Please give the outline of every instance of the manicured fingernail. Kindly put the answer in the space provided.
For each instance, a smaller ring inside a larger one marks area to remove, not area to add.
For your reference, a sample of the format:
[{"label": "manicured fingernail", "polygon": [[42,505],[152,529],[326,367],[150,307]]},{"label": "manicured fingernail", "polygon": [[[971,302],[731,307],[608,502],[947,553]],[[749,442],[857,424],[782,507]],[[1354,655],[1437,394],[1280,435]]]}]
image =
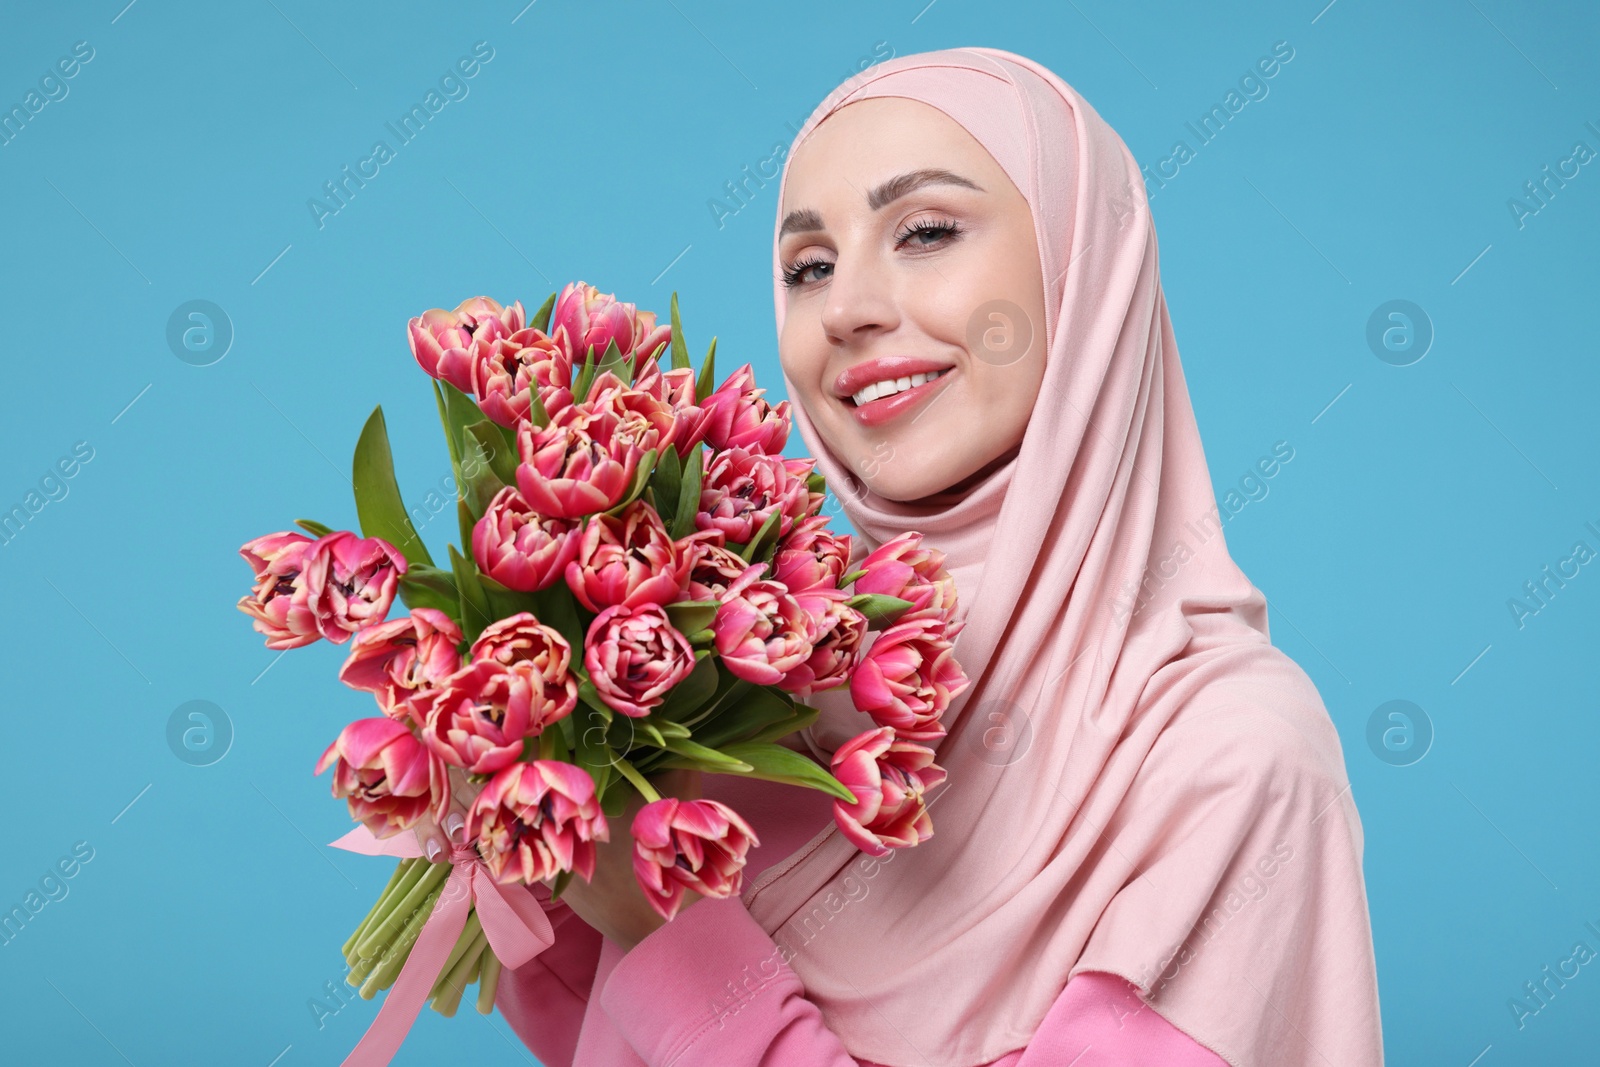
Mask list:
[{"label": "manicured fingernail", "polygon": [[436,862],[439,855],[443,850],[443,847],[437,838],[429,838],[426,848],[427,856],[430,862]]},{"label": "manicured fingernail", "polygon": [[448,836],[453,840],[457,840],[457,832],[461,830],[464,826],[464,817],[458,812],[452,812],[446,821],[445,828]]}]

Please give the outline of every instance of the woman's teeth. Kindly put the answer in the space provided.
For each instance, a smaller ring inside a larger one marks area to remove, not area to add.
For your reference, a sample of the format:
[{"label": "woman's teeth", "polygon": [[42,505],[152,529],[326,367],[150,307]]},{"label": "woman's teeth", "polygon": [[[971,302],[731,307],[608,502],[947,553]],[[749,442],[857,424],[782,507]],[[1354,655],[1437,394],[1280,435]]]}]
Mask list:
[{"label": "woman's teeth", "polygon": [[859,406],[926,383],[948,372],[949,368],[931,373],[920,373],[905,377],[885,380],[867,387],[852,396],[854,403]]}]

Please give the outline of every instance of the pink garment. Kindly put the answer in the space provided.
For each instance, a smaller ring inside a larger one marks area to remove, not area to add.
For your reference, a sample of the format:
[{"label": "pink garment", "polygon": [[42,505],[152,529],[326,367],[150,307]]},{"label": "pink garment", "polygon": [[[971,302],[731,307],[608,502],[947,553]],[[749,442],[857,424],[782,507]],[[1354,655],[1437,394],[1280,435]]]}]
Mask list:
[{"label": "pink garment", "polygon": [[[698,901],[626,953],[585,924],[565,904],[550,905],[546,888],[534,887],[556,930],[555,945],[523,967],[502,973],[495,1004],[511,1026],[546,1067],[884,1067],[852,1056],[806,996],[798,976],[782,961],[777,944],[754,921],[740,899]],[[1225,1061],[1189,1038],[1141,1001],[1135,988],[1118,976],[1087,971],[1068,982],[1028,1045],[981,1067],[1224,1067]],[[763,844],[751,852],[750,877],[803,845],[832,820],[831,801],[820,793],[758,781],[712,776],[705,779],[706,795],[733,805],[749,819]]]}]

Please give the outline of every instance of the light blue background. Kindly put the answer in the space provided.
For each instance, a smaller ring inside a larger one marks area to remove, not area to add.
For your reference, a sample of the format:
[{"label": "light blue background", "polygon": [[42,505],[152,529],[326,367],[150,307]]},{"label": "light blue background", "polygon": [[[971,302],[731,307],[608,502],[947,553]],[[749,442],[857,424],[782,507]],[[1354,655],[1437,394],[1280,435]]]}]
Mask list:
[{"label": "light blue background", "polygon": [[[1519,1030],[1507,1002],[1581,940],[1600,951],[1600,855],[1595,846],[1599,565],[1589,564],[1520,629],[1506,602],[1581,539],[1600,549],[1595,439],[1598,164],[1590,163],[1520,228],[1506,203],[1581,140],[1600,151],[1593,5],[1471,0],[1186,4],[895,2],[871,3],[354,3],[108,1],[9,7],[0,36],[0,108],[9,110],[79,40],[95,55],[0,153],[7,391],[0,510],[14,506],[81,440],[94,456],[0,553],[8,728],[0,795],[11,821],[0,869],[0,906],[13,906],[80,840],[95,856],[0,954],[5,1060],[83,1064],[338,1064],[378,1006],[359,1000],[319,1026],[307,1003],[343,971],[338,947],[384,881],[389,863],[324,848],[350,824],[311,765],[339,727],[371,706],[334,680],[344,650],[323,644],[276,661],[233,604],[249,585],[237,546],[302,516],[354,526],[347,467],[361,421],[382,402],[410,504],[449,473],[430,396],[402,338],[407,316],[481,292],[534,306],[576,277],[664,314],[676,288],[696,361],[714,331],[725,371],[747,360],[779,395],[768,261],[776,182],[718,227],[708,201],[790,139],[816,102],[863,61],[948,46],[986,44],[1030,55],[1063,75],[1117,128],[1141,163],[1154,163],[1279,40],[1295,57],[1152,201],[1174,327],[1219,496],[1282,439],[1295,456],[1226,527],[1230,549],[1272,603],[1272,637],[1314,677],[1339,728],[1366,835],[1366,867],[1390,1063],[1499,1067],[1592,1059],[1600,1022],[1600,963],[1589,964]],[[320,229],[306,202],[369,148],[479,40],[494,59]],[[451,1021],[425,1010],[396,1063],[533,1062],[507,1026],[466,1008]],[[201,368],[178,360],[164,340],[169,314],[193,298],[224,307],[237,334],[225,359]],[[1420,304],[1437,334],[1425,359],[1403,368],[1379,360],[1365,342],[1368,316],[1393,298]],[[234,735],[225,757],[205,768],[179,761],[165,739],[173,710],[196,698],[224,708]],[[1424,759],[1393,767],[1367,744],[1368,719],[1389,699],[1415,701],[1436,732]],[[439,555],[455,527],[447,513],[422,531]]]}]

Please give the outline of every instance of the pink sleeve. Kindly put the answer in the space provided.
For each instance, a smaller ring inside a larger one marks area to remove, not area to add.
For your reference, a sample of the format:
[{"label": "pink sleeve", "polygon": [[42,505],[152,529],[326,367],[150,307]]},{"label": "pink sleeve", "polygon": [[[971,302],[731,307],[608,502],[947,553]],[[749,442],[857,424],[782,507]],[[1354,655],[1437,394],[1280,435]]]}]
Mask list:
[{"label": "pink sleeve", "polygon": [[[647,1067],[665,1067],[701,1063],[736,1063],[753,1067],[876,1067],[851,1057],[836,1034],[826,1027],[818,1007],[806,998],[801,980],[782,958],[777,945],[737,898],[700,900],[644,939],[618,961],[599,993],[601,1007]],[[1136,988],[1117,975],[1086,971],[1068,982],[1026,1049],[1000,1057],[991,1067],[1155,1067],[1228,1067],[1226,1062],[1166,1021],[1138,997]]]},{"label": "pink sleeve", "polygon": [[1120,976],[1103,972],[1083,971],[1068,982],[1015,1067],[1050,1067],[1069,1062],[1075,1067],[1228,1067],[1226,1061],[1176,1028],[1139,997],[1136,987]]},{"label": "pink sleeve", "polygon": [[752,917],[739,897],[699,900],[638,943],[617,962],[598,997],[614,1025],[648,1067],[712,1063],[770,1067],[861,1067],[824,1023],[819,1009],[805,997],[801,980],[782,958],[777,945]]},{"label": "pink sleeve", "polygon": [[546,1067],[571,1067],[591,992],[603,938],[564,903],[550,904],[548,887],[539,882],[530,888],[551,922],[556,938],[548,949],[516,970],[503,970],[496,988],[495,1005],[518,1036]]}]

